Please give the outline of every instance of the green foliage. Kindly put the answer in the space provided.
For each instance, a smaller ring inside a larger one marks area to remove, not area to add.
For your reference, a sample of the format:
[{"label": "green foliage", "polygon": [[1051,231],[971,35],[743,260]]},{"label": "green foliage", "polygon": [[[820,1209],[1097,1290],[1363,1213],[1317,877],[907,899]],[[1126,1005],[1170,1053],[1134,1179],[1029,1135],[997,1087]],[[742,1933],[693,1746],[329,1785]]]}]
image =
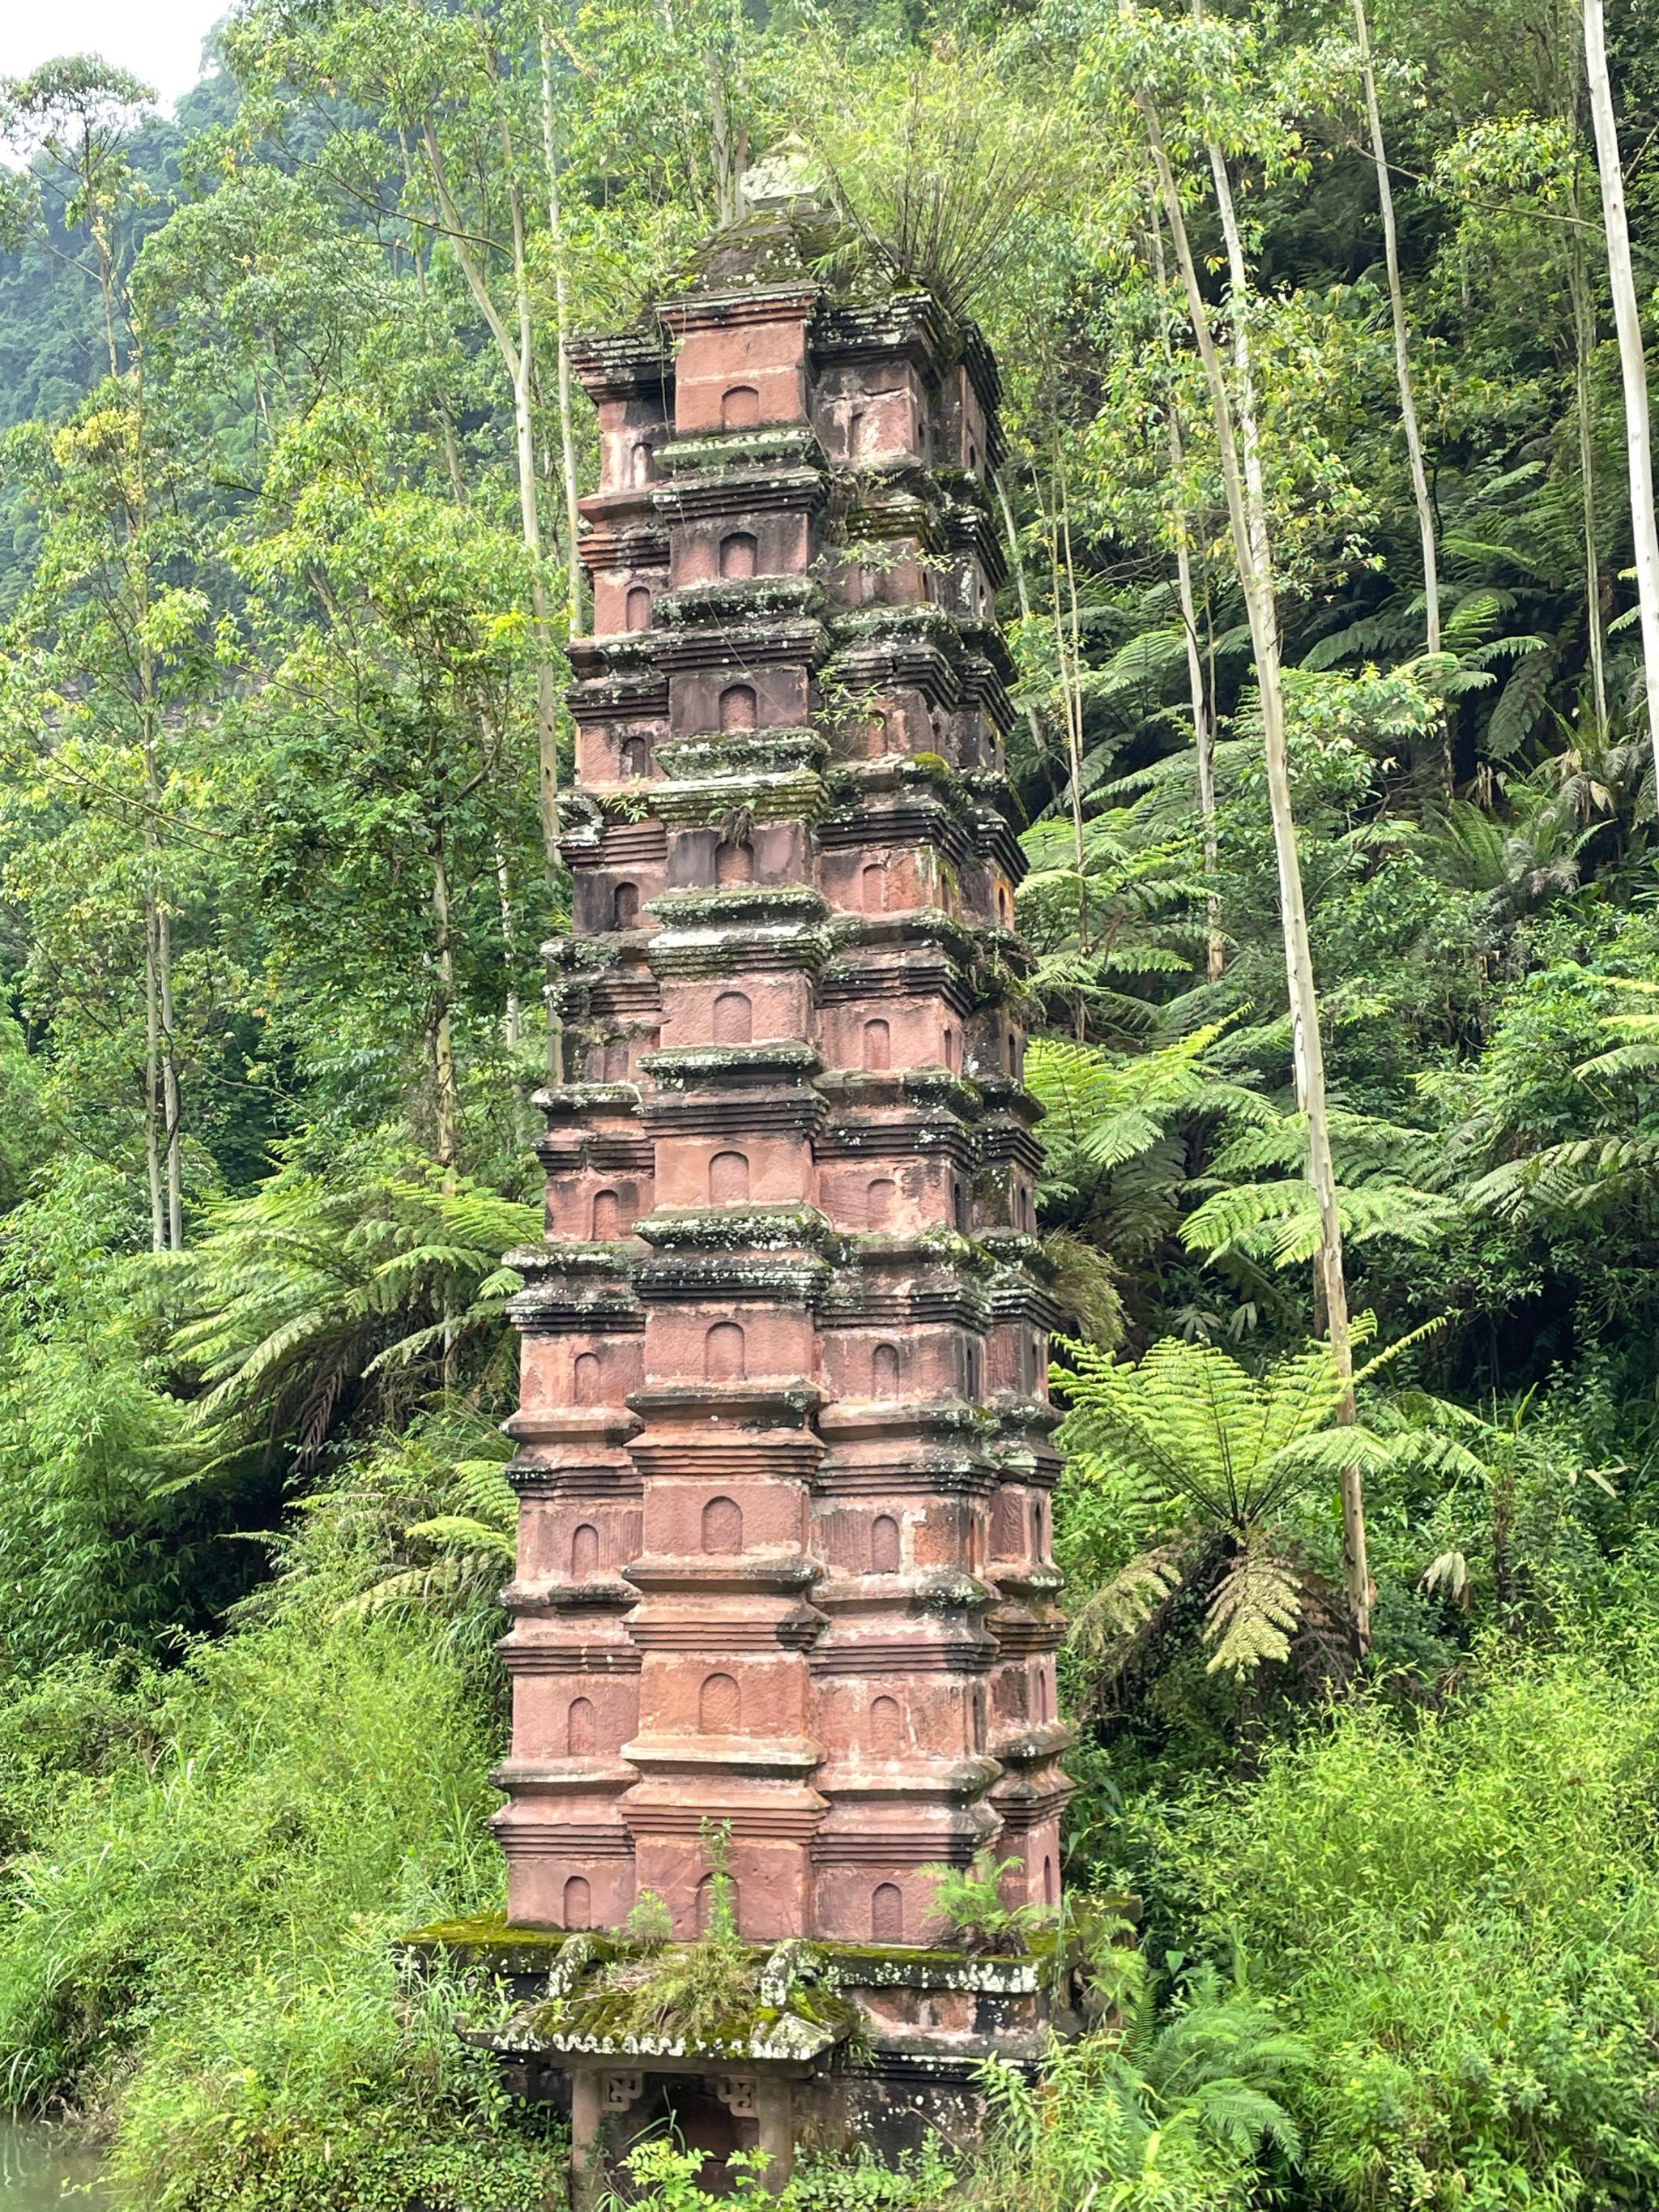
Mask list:
[{"label": "green foliage", "polygon": [[645,2207],[647,2212],[709,2212],[719,2203],[734,2204],[740,2212],[766,2212],[779,2201],[764,2182],[765,2154],[737,2151],[727,2159],[715,2190],[703,2188],[701,2178],[708,2161],[702,2151],[682,2148],[671,2135],[646,2139],[629,2151],[623,2160],[633,2185],[626,2198],[611,2195],[606,2207],[620,2207],[624,2202]]},{"label": "green foliage", "polygon": [[436,1375],[451,1374],[480,1340],[485,1360],[501,1356],[504,1303],[522,1279],[501,1261],[503,1249],[539,1232],[538,1212],[483,1186],[413,1161],[370,1164],[359,1178],[318,1176],[293,1167],[273,1176],[250,1197],[225,1202],[211,1216],[207,1234],[177,1268],[186,1318],[174,1347],[210,1386],[197,1405],[197,1419],[213,1431],[296,1438],[302,1452],[314,1455],[328,1434],[347,1392],[377,1407],[407,1405]]},{"label": "green foliage", "polygon": [[672,2134],[648,2138],[629,2153],[624,2161],[632,2186],[626,2198],[613,2195],[609,2204],[627,2203],[646,2212],[710,2212],[717,2205],[735,2205],[743,2212],[938,2212],[941,2205],[960,2202],[958,2173],[933,2136],[921,2154],[905,2156],[894,2166],[884,2165],[862,2147],[849,2157],[809,2154],[800,2160],[784,2190],[775,2193],[765,2185],[765,2160],[757,2153],[733,2154],[714,2189],[708,2187],[707,2160],[702,2152],[684,2148]]},{"label": "green foliage", "polygon": [[147,1261],[132,1251],[139,1232],[130,1190],[115,1173],[83,1162],[64,1162],[0,1223],[0,1669],[25,1675],[71,1656],[155,1650],[182,1623],[203,1623],[243,1589],[258,1561],[224,1542],[241,1512],[269,1504],[270,1488],[248,1455],[210,1452],[196,1435],[167,1356],[167,1319]]},{"label": "green foliage", "polygon": [[[732,2022],[745,2020],[756,2007],[762,1958],[739,1937],[730,1868],[730,1825],[726,1823],[704,1828],[704,1844],[711,1864],[707,1881],[706,1923],[695,1942],[657,1948],[636,1972],[617,2016],[618,2032],[629,2035],[672,2035],[692,2048],[715,2046],[732,2033]],[[663,1923],[661,1899],[652,1911],[647,1891],[636,1907],[650,1942]]]},{"label": "green foliage", "polygon": [[1029,1950],[1033,1936],[1055,1921],[1054,1911],[1028,1905],[1010,1907],[1004,1902],[1003,1886],[1024,1870],[1019,1860],[997,1861],[992,1852],[983,1850],[964,1868],[940,1864],[920,1869],[933,1882],[933,1909],[947,1924],[949,1944],[970,1951],[1009,1954]]},{"label": "green foliage", "polygon": [[[1130,1859],[1163,1967],[1066,1922],[1054,1956],[1087,1949],[1115,2014],[1036,2082],[996,2077],[1003,2126],[977,2170],[808,2163],[789,2202],[1103,2207],[1644,2203],[1655,2195],[1645,1765],[1659,1304],[1652,787],[1632,586],[1625,442],[1570,10],[1375,0],[1372,28],[1437,531],[1443,650],[1427,652],[1410,481],[1348,13],[248,1],[177,125],[145,114],[141,87],[87,58],[53,62],[0,95],[0,2065],[32,2102],[107,2106],[131,2189],[183,2208],[514,2212],[556,2172],[453,2034],[455,1991],[400,1984],[386,1947],[400,1925],[494,1904],[482,1831],[514,1497],[495,1426],[514,1393],[504,1256],[542,1233],[522,1091],[546,1072],[536,946],[566,921],[542,778],[568,783],[570,732],[548,714],[587,610],[566,569],[565,429],[586,491],[597,434],[581,398],[559,419],[560,322],[614,330],[680,280],[749,158],[802,132],[842,204],[805,241],[817,276],[852,297],[921,284],[950,348],[971,310],[1001,360],[1007,440],[999,481],[952,492],[1005,538],[1016,666],[1007,772],[1024,820],[1018,916],[1036,964],[994,941],[990,973],[1034,1035],[1025,1070],[1049,1148],[1038,1194],[1067,1397],[1073,1874]],[[1245,323],[1274,538],[1301,862],[1355,1303],[1382,1316],[1400,1358],[1340,1430],[1308,1261],[1314,1237],[1254,673],[1225,521],[1211,404],[1149,220],[1137,94],[1151,86],[1215,307],[1223,356]],[[752,1964],[716,1876],[702,1941],[672,1948],[643,1898],[641,2006],[699,2022],[744,2001]],[[1653,190],[1659,74],[1628,9],[1611,23],[1639,285],[1658,283]],[[1359,1676],[1340,1632],[1335,1478],[1361,1465],[1368,1488],[1377,1645]],[[1001,1905],[994,1863],[941,1889],[965,1940],[1048,1937]],[[638,2154],[643,2201],[703,2212],[710,2180],[690,2153]],[[1252,276],[1248,299],[1221,269],[1212,144],[1229,163]]]},{"label": "green foliage", "polygon": [[[1060,1439],[1072,1455],[1074,1485],[1103,1481],[1133,1500],[1139,1521],[1164,1535],[1091,1593],[1074,1617],[1073,1637],[1097,1658],[1142,1627],[1201,1562],[1212,1577],[1203,1632],[1210,1669],[1249,1674],[1267,1660],[1285,1660],[1304,1609],[1303,1577],[1288,1556],[1290,1524],[1318,1482],[1354,1462],[1376,1468],[1397,1455],[1390,1442],[1366,1426],[1340,1424],[1337,1416],[1348,1389],[1325,1344],[1279,1359],[1260,1377],[1212,1345],[1168,1337],[1153,1346],[1139,1364],[1118,1363],[1089,1346],[1066,1346],[1073,1367],[1054,1376],[1073,1402]],[[1361,1382],[1395,1354],[1390,1352],[1359,1374]],[[1354,1334],[1362,1342],[1373,1325],[1364,1316]],[[1218,1562],[1211,1546],[1218,1534],[1224,1546]]]},{"label": "green foliage", "polygon": [[1309,2075],[1293,2107],[1304,2119],[1312,2184],[1353,2204],[1504,2205],[1538,2201],[1593,2207],[1644,2201],[1659,2162],[1650,2014],[1659,1888],[1650,1818],[1656,1665],[1645,1627],[1613,1650],[1602,1632],[1535,1663],[1500,1664],[1463,1705],[1404,1726],[1378,1701],[1346,1707],[1318,1735],[1275,1750],[1257,1783],[1203,1793],[1148,1818],[1139,1836],[1166,1912],[1221,1945],[1242,1939],[1309,2053]]},{"label": "green foliage", "polygon": [[208,2017],[155,2037],[145,2069],[125,2099],[115,2171],[118,2184],[171,2212],[231,2202],[278,2212],[313,2206],[352,2208],[421,2203],[438,2212],[535,2212],[563,2187],[563,2143],[555,2133],[528,2125],[501,2090],[494,2059],[461,2044],[465,1998],[442,1987],[400,1988],[381,1931],[349,1933],[316,1984],[253,1975],[239,2003],[232,1995]]},{"label": "green foliage", "polygon": [[1018,2206],[1061,2212],[1084,2202],[1106,2203],[1130,2212],[1190,2212],[1253,2204],[1267,2166],[1300,2153],[1299,2134],[1283,2099],[1309,2057],[1304,2044],[1284,2030],[1270,2006],[1241,1984],[1228,1987],[1212,1969],[1192,1976],[1160,2026],[1145,1989],[1131,1999],[1126,2026],[1051,2045],[1036,2082],[1006,2063],[995,2062],[981,2075],[994,2117],[990,2140],[969,2185],[966,2201],[992,2212]]},{"label": "green foliage", "polygon": [[556,2157],[502,2102],[490,2064],[458,2041],[453,1991],[400,1984],[390,1939],[422,1919],[491,1903],[499,1880],[484,1826],[490,1741],[460,1665],[428,1628],[384,1620],[331,1627],[311,1608],[202,1649],[167,1680],[87,1672],[52,1675],[7,1719],[28,1752],[7,1796],[14,1853],[0,1936],[0,2057],[13,2097],[31,2104],[93,2102],[118,2087],[116,2166],[129,2185],[166,2204],[369,2205],[413,2192],[435,2205],[528,2212],[554,2183]]}]

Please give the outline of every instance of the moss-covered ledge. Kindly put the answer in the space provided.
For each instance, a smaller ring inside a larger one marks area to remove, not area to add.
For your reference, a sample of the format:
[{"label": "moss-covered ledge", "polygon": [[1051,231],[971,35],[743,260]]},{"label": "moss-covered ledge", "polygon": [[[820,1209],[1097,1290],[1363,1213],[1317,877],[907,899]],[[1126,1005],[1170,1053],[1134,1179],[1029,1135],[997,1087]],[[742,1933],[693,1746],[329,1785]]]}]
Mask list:
[{"label": "moss-covered ledge", "polygon": [[[788,2065],[818,2061],[838,2045],[856,2057],[867,2039],[859,1992],[901,1989],[1012,1997],[1036,1996],[1054,1970],[1054,1938],[1040,1935],[1025,1953],[988,1955],[946,1948],[900,1947],[791,1939],[772,1945],[643,1942],[606,1932],[514,1927],[500,1916],[433,1923],[403,1938],[405,1953],[423,1962],[444,1960],[503,1985],[499,2014],[471,2030],[470,2039],[496,2051],[586,2057],[742,2060]],[[689,2034],[675,2027],[677,2001],[697,2024]]]}]

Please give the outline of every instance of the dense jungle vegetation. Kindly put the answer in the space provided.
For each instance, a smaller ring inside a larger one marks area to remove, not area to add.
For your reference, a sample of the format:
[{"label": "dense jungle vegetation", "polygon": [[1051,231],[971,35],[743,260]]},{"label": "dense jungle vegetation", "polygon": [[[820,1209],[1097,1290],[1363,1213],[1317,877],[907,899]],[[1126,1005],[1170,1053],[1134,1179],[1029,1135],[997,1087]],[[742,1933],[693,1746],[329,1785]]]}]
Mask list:
[{"label": "dense jungle vegetation", "polygon": [[[457,1990],[399,1984],[392,1936],[499,1900],[487,1773],[503,1735],[494,1594],[510,1555],[508,1248],[538,1231],[531,1092],[548,1059],[538,944],[567,923],[538,759],[569,776],[562,641],[585,620],[568,518],[596,470],[591,414],[560,375],[566,336],[625,323],[734,206],[750,154],[800,134],[845,216],[825,276],[860,289],[926,285],[1000,356],[1011,448],[992,502],[1012,562],[1002,606],[1023,675],[1009,767],[1027,818],[1030,1078],[1048,1109],[1042,1230],[1073,1328],[1055,1376],[1072,1407],[1057,1540],[1071,1587],[1072,1886],[1139,1897],[1138,1942],[1116,1952],[1120,2026],[1058,2053],[1042,2087],[1002,2083],[1000,2132],[973,2169],[808,2173],[801,2206],[1616,2208],[1659,2200],[1659,859],[1618,299],[1577,6],[1529,0],[1217,0],[1208,13],[1079,0],[237,0],[201,87],[165,122],[137,82],[82,58],[6,87],[0,316],[0,2076],[11,2102],[97,2128],[125,2184],[162,2212],[526,2212],[559,2186],[560,2151],[452,2032]],[[1639,312],[1659,342],[1659,27],[1650,0],[1610,0],[1606,31]],[[646,2178],[661,2205],[702,2202],[672,2160]]]}]

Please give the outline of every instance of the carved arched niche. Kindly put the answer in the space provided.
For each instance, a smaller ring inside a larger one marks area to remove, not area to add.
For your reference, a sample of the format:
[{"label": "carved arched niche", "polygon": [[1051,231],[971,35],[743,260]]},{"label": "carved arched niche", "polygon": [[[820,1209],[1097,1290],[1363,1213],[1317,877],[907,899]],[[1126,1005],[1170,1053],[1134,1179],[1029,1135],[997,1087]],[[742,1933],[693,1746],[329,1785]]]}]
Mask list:
[{"label": "carved arched niche", "polygon": [[752,533],[739,531],[730,533],[721,540],[719,558],[720,574],[724,578],[737,580],[750,578],[757,574],[758,550],[757,540]]},{"label": "carved arched niche", "polygon": [[708,1186],[710,1204],[721,1206],[739,1205],[747,1201],[750,1194],[750,1165],[746,1155],[740,1151],[728,1150],[715,1153],[710,1161]]},{"label": "carved arched niche", "polygon": [[901,1534],[897,1520],[890,1515],[883,1514],[876,1516],[872,1525],[871,1545],[871,1571],[878,1573],[894,1573],[900,1570],[902,1559]]},{"label": "carved arched niche", "polygon": [[744,1333],[740,1324],[723,1321],[709,1327],[705,1338],[705,1378],[712,1382],[744,1380]]},{"label": "carved arched niche", "polygon": [[734,1735],[740,1726],[741,1702],[738,1684],[733,1676],[724,1673],[714,1673],[704,1679],[699,1692],[699,1732],[704,1735]]},{"label": "carved arched niche", "polygon": [[701,1540],[703,1553],[713,1556],[732,1556],[742,1553],[744,1543],[744,1525],[741,1507],[729,1497],[719,1496],[706,1502],[701,1517]]},{"label": "carved arched niche", "polygon": [[735,684],[726,688],[720,696],[719,707],[720,728],[724,732],[742,732],[754,730],[757,725],[758,699],[754,687],[745,684]]}]

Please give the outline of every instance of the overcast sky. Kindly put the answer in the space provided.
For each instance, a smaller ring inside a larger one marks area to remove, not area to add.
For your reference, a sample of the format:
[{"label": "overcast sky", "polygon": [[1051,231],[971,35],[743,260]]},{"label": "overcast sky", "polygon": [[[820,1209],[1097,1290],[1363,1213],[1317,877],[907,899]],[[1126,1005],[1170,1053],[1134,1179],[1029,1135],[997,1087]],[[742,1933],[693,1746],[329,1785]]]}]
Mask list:
[{"label": "overcast sky", "polygon": [[228,8],[228,0],[0,0],[0,77],[23,75],[54,56],[79,52],[95,52],[155,88],[166,111],[199,77],[202,40]]}]

